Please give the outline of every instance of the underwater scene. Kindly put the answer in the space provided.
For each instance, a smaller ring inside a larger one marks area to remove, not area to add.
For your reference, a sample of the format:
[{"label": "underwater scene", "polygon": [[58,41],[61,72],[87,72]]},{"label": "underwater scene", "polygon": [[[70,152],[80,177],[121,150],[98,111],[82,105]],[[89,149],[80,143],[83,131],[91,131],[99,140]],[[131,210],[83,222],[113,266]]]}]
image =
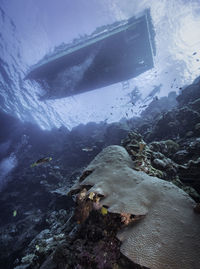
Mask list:
[{"label": "underwater scene", "polygon": [[200,0],[58,0],[0,0],[0,269],[200,269]]}]

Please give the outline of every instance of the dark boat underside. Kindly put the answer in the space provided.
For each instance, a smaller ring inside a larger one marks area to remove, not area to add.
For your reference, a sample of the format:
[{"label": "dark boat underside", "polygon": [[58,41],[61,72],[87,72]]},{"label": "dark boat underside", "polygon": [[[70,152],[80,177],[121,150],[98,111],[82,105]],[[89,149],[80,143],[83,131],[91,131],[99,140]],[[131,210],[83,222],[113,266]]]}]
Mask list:
[{"label": "dark boat underside", "polygon": [[126,22],[118,23],[117,27],[106,26],[106,30],[99,34],[95,34],[70,46],[69,45],[63,50],[46,57],[40,62],[34,66],[25,79],[33,79],[40,83],[46,92],[42,99],[50,99],[61,98],[82,93],[107,86],[119,82],[133,78],[150,69],[154,66],[153,59],[153,54],[155,54],[154,33],[149,12],[147,9],[142,15],[137,18],[133,17]]}]

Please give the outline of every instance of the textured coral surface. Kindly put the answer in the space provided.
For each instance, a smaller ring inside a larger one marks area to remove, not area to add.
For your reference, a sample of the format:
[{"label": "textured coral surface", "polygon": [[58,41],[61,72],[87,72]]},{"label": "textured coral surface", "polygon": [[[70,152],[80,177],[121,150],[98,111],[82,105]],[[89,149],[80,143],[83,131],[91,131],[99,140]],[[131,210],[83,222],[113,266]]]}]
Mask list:
[{"label": "textured coral surface", "polygon": [[142,172],[133,170],[133,163],[125,149],[119,146],[110,146],[103,150],[90,164],[85,171],[93,171],[84,180],[74,187],[74,189],[81,189],[85,186],[90,186],[88,194],[92,192],[103,195],[100,204],[108,206],[108,212],[123,214],[127,213],[140,216],[145,214],[145,217],[121,230],[118,234],[118,238],[122,241],[121,252],[130,259],[138,264],[153,269],[169,268],[178,269],[182,268],[186,269],[191,268],[196,269],[200,268],[200,239],[199,235],[200,229],[200,216],[195,214],[193,210],[195,203],[185,192],[173,184],[158,178],[150,176]]}]

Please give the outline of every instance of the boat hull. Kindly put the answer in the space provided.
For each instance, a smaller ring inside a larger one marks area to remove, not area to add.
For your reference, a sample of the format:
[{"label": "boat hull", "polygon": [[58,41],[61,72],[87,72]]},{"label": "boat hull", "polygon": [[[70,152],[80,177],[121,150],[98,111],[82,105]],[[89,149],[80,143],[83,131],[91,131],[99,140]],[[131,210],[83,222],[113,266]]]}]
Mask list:
[{"label": "boat hull", "polygon": [[65,50],[50,57],[38,64],[34,66],[28,74],[26,79],[33,79],[40,83],[46,92],[42,99],[50,99],[61,98],[105,87],[115,83],[131,79],[154,67],[153,57],[155,45],[153,35],[153,29],[150,20],[149,11],[145,11],[142,15],[137,18],[132,18],[118,26],[110,30],[109,29],[98,35],[90,36],[88,39],[70,47]]}]

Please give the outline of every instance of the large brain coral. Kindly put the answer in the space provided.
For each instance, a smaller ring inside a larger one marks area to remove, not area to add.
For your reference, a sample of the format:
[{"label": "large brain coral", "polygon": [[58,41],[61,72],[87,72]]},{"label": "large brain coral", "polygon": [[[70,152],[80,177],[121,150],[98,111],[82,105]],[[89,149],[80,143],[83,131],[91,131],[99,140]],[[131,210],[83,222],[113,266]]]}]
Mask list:
[{"label": "large brain coral", "polygon": [[118,213],[122,214],[127,213],[135,215],[144,216],[139,222],[135,222],[124,228],[117,234],[118,238],[122,241],[121,252],[131,260],[143,266],[153,269],[200,269],[200,216],[194,213],[193,208],[195,204],[193,200],[182,190],[177,187],[172,183],[167,182],[158,178],[150,176],[144,173],[133,170],[133,162],[124,148],[119,146],[109,146],[100,153],[90,164],[85,170],[84,177],[73,189],[81,189],[85,186],[90,186],[88,193],[95,193],[103,195],[103,199],[100,200],[101,205],[108,205],[108,212]]}]

